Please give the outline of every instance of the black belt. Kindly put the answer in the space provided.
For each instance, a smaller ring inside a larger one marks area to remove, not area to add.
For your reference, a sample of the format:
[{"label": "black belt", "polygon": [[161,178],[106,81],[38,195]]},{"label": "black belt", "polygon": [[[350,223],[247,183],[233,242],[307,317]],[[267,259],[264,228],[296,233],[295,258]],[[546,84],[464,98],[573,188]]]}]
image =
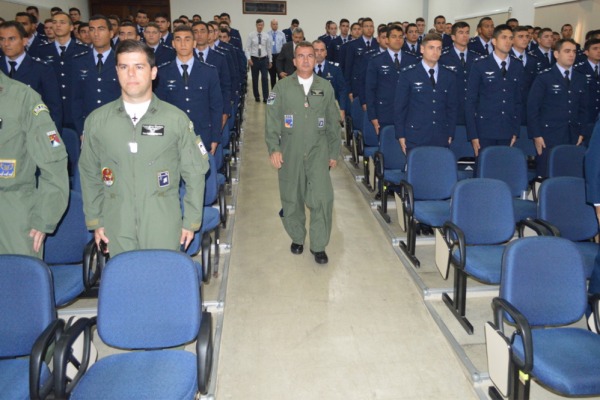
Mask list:
[{"label": "black belt", "polygon": [[256,60],[262,60],[267,58],[267,56],[259,57],[257,57],[251,56],[251,59]]}]

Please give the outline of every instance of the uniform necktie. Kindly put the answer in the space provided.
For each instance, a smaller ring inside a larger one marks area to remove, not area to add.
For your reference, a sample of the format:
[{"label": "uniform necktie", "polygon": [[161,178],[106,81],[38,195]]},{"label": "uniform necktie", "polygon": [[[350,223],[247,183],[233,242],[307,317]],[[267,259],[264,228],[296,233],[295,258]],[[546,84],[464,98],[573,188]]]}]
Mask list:
[{"label": "uniform necktie", "polygon": [[10,66],[9,77],[11,78],[13,77],[15,72],[16,72],[16,68],[17,62],[15,61],[9,61]]},{"label": "uniform necktie", "polygon": [[460,55],[460,60],[463,67],[465,67],[466,63],[465,57],[465,53],[463,52],[461,52]]},{"label": "uniform necktie", "polygon": [[502,61],[501,64],[501,72],[503,77],[505,77],[507,72],[506,65],[507,64],[506,61]]},{"label": "uniform necktie", "polygon": [[398,71],[400,68],[400,62],[398,57],[398,53],[395,53],[394,58],[395,69],[396,68]]},{"label": "uniform necktie", "polygon": [[161,45],[164,44],[164,38],[162,38],[161,37],[160,42]]},{"label": "uniform necktie", "polygon": [[343,38],[342,40],[344,44],[346,43],[348,39],[347,38]]},{"label": "uniform necktie", "polygon": [[103,64],[102,57],[103,59],[103,54],[99,53],[97,56],[98,58],[97,67],[98,73],[101,73],[102,71]]},{"label": "uniform necktie", "polygon": [[273,42],[272,53],[275,54],[276,54],[276,33],[275,31],[271,34],[273,34]]},{"label": "uniform necktie", "polygon": [[570,85],[569,70],[565,70],[564,75],[564,79],[567,86],[568,88]]},{"label": "uniform necktie", "polygon": [[200,62],[205,62],[204,57],[204,55],[202,51],[201,50],[198,54],[198,55]]},{"label": "uniform necktie", "polygon": [[59,46],[60,50],[61,50],[60,55],[61,58],[65,58],[64,57],[66,50],[66,46]]},{"label": "uniform necktie", "polygon": [[520,56],[519,54],[519,58],[524,64],[524,57],[522,53]]},{"label": "uniform necktie", "polygon": [[594,76],[597,80],[599,76],[599,68],[597,64],[594,69]]},{"label": "uniform necktie", "polygon": [[416,53],[416,49],[414,43],[411,48],[413,53]]},{"label": "uniform necktie", "polygon": [[545,53],[544,54],[545,58],[549,60],[550,63],[551,61],[550,57],[549,59],[550,54],[549,52]]},{"label": "uniform necktie", "polygon": [[485,53],[488,54],[489,54],[489,49],[488,44],[485,44]]},{"label": "uniform necktie", "polygon": [[435,88],[436,83],[434,74],[435,72],[436,71],[432,68],[433,69],[429,69],[430,78],[433,88]]},{"label": "uniform necktie", "polygon": [[370,47],[370,41],[366,41],[366,48],[369,49]]},{"label": "uniform necktie", "polygon": [[318,66],[318,68],[317,75],[320,76],[322,76],[322,67],[320,63]]},{"label": "uniform necktie", "polygon": [[186,83],[187,85],[189,76],[188,71],[188,65],[186,64],[182,64],[181,67],[183,69],[183,73],[182,75],[185,85]]},{"label": "uniform necktie", "polygon": [[261,33],[258,33],[258,55],[259,59],[261,56],[261,52],[262,54],[261,48],[262,40]]}]

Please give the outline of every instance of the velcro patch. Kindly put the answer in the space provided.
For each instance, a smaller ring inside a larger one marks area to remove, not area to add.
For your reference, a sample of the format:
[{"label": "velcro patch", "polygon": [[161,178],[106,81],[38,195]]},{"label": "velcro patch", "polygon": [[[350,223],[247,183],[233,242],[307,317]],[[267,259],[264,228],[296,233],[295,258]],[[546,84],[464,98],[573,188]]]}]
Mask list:
[{"label": "velcro patch", "polygon": [[50,131],[45,134],[47,135],[51,145],[51,147],[59,147],[61,144],[59,136],[56,131]]},{"label": "velcro patch", "polygon": [[203,156],[205,156],[208,154],[207,150],[204,145],[201,139],[198,136],[197,140],[197,144],[200,151]]},{"label": "velcro patch", "polygon": [[158,186],[162,188],[163,187],[168,187],[170,183],[169,173],[168,171],[158,172]]},{"label": "velcro patch", "polygon": [[275,101],[276,97],[276,93],[274,92],[270,92],[268,97],[267,100],[267,105],[272,105]]},{"label": "velcro patch", "polygon": [[165,129],[164,125],[151,125],[144,124],[142,127],[141,135],[146,136],[164,136],[164,133]]},{"label": "velcro patch", "polygon": [[35,106],[32,111],[34,115],[38,116],[41,111],[50,112],[45,104],[39,104]]},{"label": "velcro patch", "polygon": [[16,166],[17,160],[13,159],[0,159],[0,178],[15,178],[16,176]]}]

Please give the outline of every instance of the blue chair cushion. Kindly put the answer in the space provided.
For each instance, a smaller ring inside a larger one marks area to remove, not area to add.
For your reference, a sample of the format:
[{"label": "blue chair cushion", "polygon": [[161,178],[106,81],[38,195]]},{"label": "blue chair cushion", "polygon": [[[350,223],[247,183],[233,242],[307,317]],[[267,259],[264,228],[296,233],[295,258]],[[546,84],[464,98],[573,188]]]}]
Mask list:
[{"label": "blue chair cushion", "polygon": [[600,250],[600,245],[596,243],[590,242],[574,242],[574,243],[581,254],[583,259],[584,271],[586,278],[590,278],[593,270],[596,263],[596,258],[598,257]]},{"label": "blue chair cushion", "polygon": [[460,169],[457,171],[458,181],[468,179],[470,179],[474,177],[474,171],[472,170],[462,170]]},{"label": "blue chair cushion", "polygon": [[204,207],[203,212],[202,224],[201,226],[200,233],[211,231],[215,228],[220,224],[220,213],[218,209],[211,207]]},{"label": "blue chair cushion", "polygon": [[74,389],[70,398],[73,400],[94,398],[99,399],[193,399],[197,390],[197,371],[196,356],[189,352],[181,350],[156,350],[135,352],[112,355],[99,360],[89,370]]},{"label": "blue chair cushion", "polygon": [[365,147],[363,150],[363,156],[366,158],[371,157],[380,149],[377,147]]},{"label": "blue chair cushion", "polygon": [[537,203],[529,200],[517,199],[513,199],[513,205],[515,217],[515,221],[519,221],[523,220],[527,218],[537,218]]},{"label": "blue chair cushion", "polygon": [[450,219],[450,200],[444,201],[416,201],[414,205],[414,214],[416,219],[420,222],[433,227],[441,227],[444,223]]},{"label": "blue chair cushion", "polygon": [[217,177],[217,183],[218,187],[225,185],[226,181],[226,179],[224,175],[222,174],[218,174]]},{"label": "blue chair cushion", "polygon": [[[8,359],[0,361],[0,398],[5,399],[26,400],[30,399],[29,386],[29,358],[20,358],[18,359]],[[41,375],[41,382],[44,382],[50,378],[50,373],[45,363],[43,365]]]},{"label": "blue chair cushion", "polygon": [[84,291],[82,264],[76,264],[74,265],[53,265],[49,266],[52,273],[54,285],[54,294],[56,306],[61,306],[71,301]]},{"label": "blue chair cushion", "polygon": [[[595,395],[600,394],[600,376],[598,372],[600,368],[600,336],[586,330],[574,328],[559,328],[555,329],[537,329],[533,330],[534,367],[532,373],[540,383],[560,393],[575,396]],[[513,345],[513,349],[516,355],[523,359],[523,348],[521,339],[518,335]]]},{"label": "blue chair cushion", "polygon": [[384,181],[389,182],[395,184],[400,184],[401,181],[405,179],[406,176],[404,171],[402,170],[395,169],[393,170],[384,170]]},{"label": "blue chair cushion", "polygon": [[[499,284],[501,279],[502,260],[503,252],[506,246],[500,245],[481,245],[479,246],[467,246],[466,251],[467,257],[465,267],[465,271],[471,276],[482,282],[490,284]],[[453,255],[458,259],[460,259],[457,249]]]}]

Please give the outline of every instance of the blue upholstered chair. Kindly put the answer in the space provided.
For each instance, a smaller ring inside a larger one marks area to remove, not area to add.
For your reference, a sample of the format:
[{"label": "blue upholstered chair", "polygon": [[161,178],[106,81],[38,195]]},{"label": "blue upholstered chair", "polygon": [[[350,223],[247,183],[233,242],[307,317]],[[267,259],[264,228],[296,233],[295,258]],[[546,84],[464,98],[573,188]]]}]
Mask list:
[{"label": "blue upholstered chair", "polygon": [[448,246],[450,255],[449,262],[454,268],[454,293],[452,298],[445,292],[442,296],[443,300],[469,335],[473,333],[473,327],[465,316],[467,288],[467,278],[470,277],[486,284],[495,285],[500,284],[502,255],[506,243],[512,238],[515,230],[515,223],[513,207],[513,199],[510,189],[506,183],[495,179],[480,178],[463,180],[456,184],[453,194],[449,221],[444,224],[443,235]]},{"label": "blue upholstered chair", "polygon": [[548,178],[566,176],[584,178],[584,161],[586,150],[586,146],[566,145],[560,145],[552,148],[548,158]]},{"label": "blue upholstered chair", "polygon": [[351,106],[352,128],[353,141],[352,156],[354,164],[357,166],[359,165],[359,158],[363,153],[361,137],[365,119],[367,121],[366,113],[363,109],[358,98],[356,98],[352,101]]},{"label": "blue upholstered chair", "polygon": [[498,146],[492,146],[483,149],[479,155],[477,173],[479,177],[502,180],[509,185],[513,198],[513,203],[515,214],[515,221],[520,221],[529,218],[534,218],[537,213],[537,204],[530,200],[526,200],[524,195],[527,191],[529,182],[527,172],[527,162],[524,153],[518,147]]},{"label": "blue upholstered chair", "polygon": [[416,267],[421,264],[415,254],[417,229],[418,222],[434,228],[442,227],[450,218],[450,198],[457,181],[457,165],[455,157],[451,150],[443,147],[425,147],[413,148],[408,154],[406,180],[401,182],[401,195],[404,213],[407,219],[407,241],[400,243],[400,247]]},{"label": "blue upholstered chair", "polygon": [[[587,330],[574,327],[562,327],[579,321],[584,315],[587,303],[585,274],[581,256],[573,243],[563,238],[547,237],[528,237],[509,243],[504,254],[499,297],[494,298],[492,305],[494,312],[494,323],[487,322],[486,331],[488,354],[488,363],[493,370],[498,353],[491,346],[497,336],[508,361],[507,376],[492,374],[492,379],[497,386],[505,388],[502,393],[512,399],[528,399],[531,379],[553,392],[568,397],[600,395],[600,336]],[[496,388],[491,388],[490,393],[497,392]]]},{"label": "blue upholstered chair", "polygon": [[374,158],[375,154],[379,149],[379,138],[373,125],[369,119],[366,116],[364,119],[363,128],[357,140],[361,143],[362,154],[363,158],[363,183],[370,191],[375,191],[377,187],[375,172]]},{"label": "blue upholstered chair", "polygon": [[400,146],[399,142],[395,137],[395,131],[394,126],[387,126],[380,131],[380,146],[378,151],[374,154],[376,171],[375,172],[379,185],[379,196],[381,203],[378,210],[386,222],[390,223],[390,218],[387,212],[387,208],[388,190],[398,191],[401,181],[405,179],[406,157]]},{"label": "blue upholstered chair", "polygon": [[455,131],[454,137],[449,147],[455,155],[458,165],[458,179],[461,180],[471,178],[473,177],[475,162],[475,156],[473,148],[470,142],[467,138],[466,126],[462,125],[457,125]]},{"label": "blue upholstered chair", "polygon": [[86,289],[90,289],[98,281],[104,261],[104,256],[98,252],[92,233],[87,230],[83,208],[83,202],[81,193],[71,190],[67,209],[53,234],[47,237],[44,247],[44,260],[52,272],[54,285],[55,302],[57,306],[62,306],[72,301]]},{"label": "blue upholstered chair", "polygon": [[[104,271],[99,293],[97,317],[79,319],[63,335],[56,347],[54,369],[56,378],[55,389],[57,398],[84,399],[194,399],[198,392],[206,394],[209,380],[212,358],[211,313],[203,312],[198,273],[192,259],[183,253],[169,250],[143,250],[122,253],[109,260]],[[133,351],[110,355],[100,359],[88,369],[90,342],[94,325],[103,342],[110,346]],[[73,379],[67,380],[66,375],[71,345],[82,333],[84,337],[84,356]],[[196,341],[196,354],[180,349],[168,349],[188,344]]]},{"label": "blue upholstered chair", "polygon": [[45,362],[49,345],[53,344],[61,334],[65,323],[57,318],[55,308],[51,272],[41,260],[32,257],[13,255],[0,255],[0,397],[4,399],[44,399],[52,391],[54,382],[50,370]]}]

